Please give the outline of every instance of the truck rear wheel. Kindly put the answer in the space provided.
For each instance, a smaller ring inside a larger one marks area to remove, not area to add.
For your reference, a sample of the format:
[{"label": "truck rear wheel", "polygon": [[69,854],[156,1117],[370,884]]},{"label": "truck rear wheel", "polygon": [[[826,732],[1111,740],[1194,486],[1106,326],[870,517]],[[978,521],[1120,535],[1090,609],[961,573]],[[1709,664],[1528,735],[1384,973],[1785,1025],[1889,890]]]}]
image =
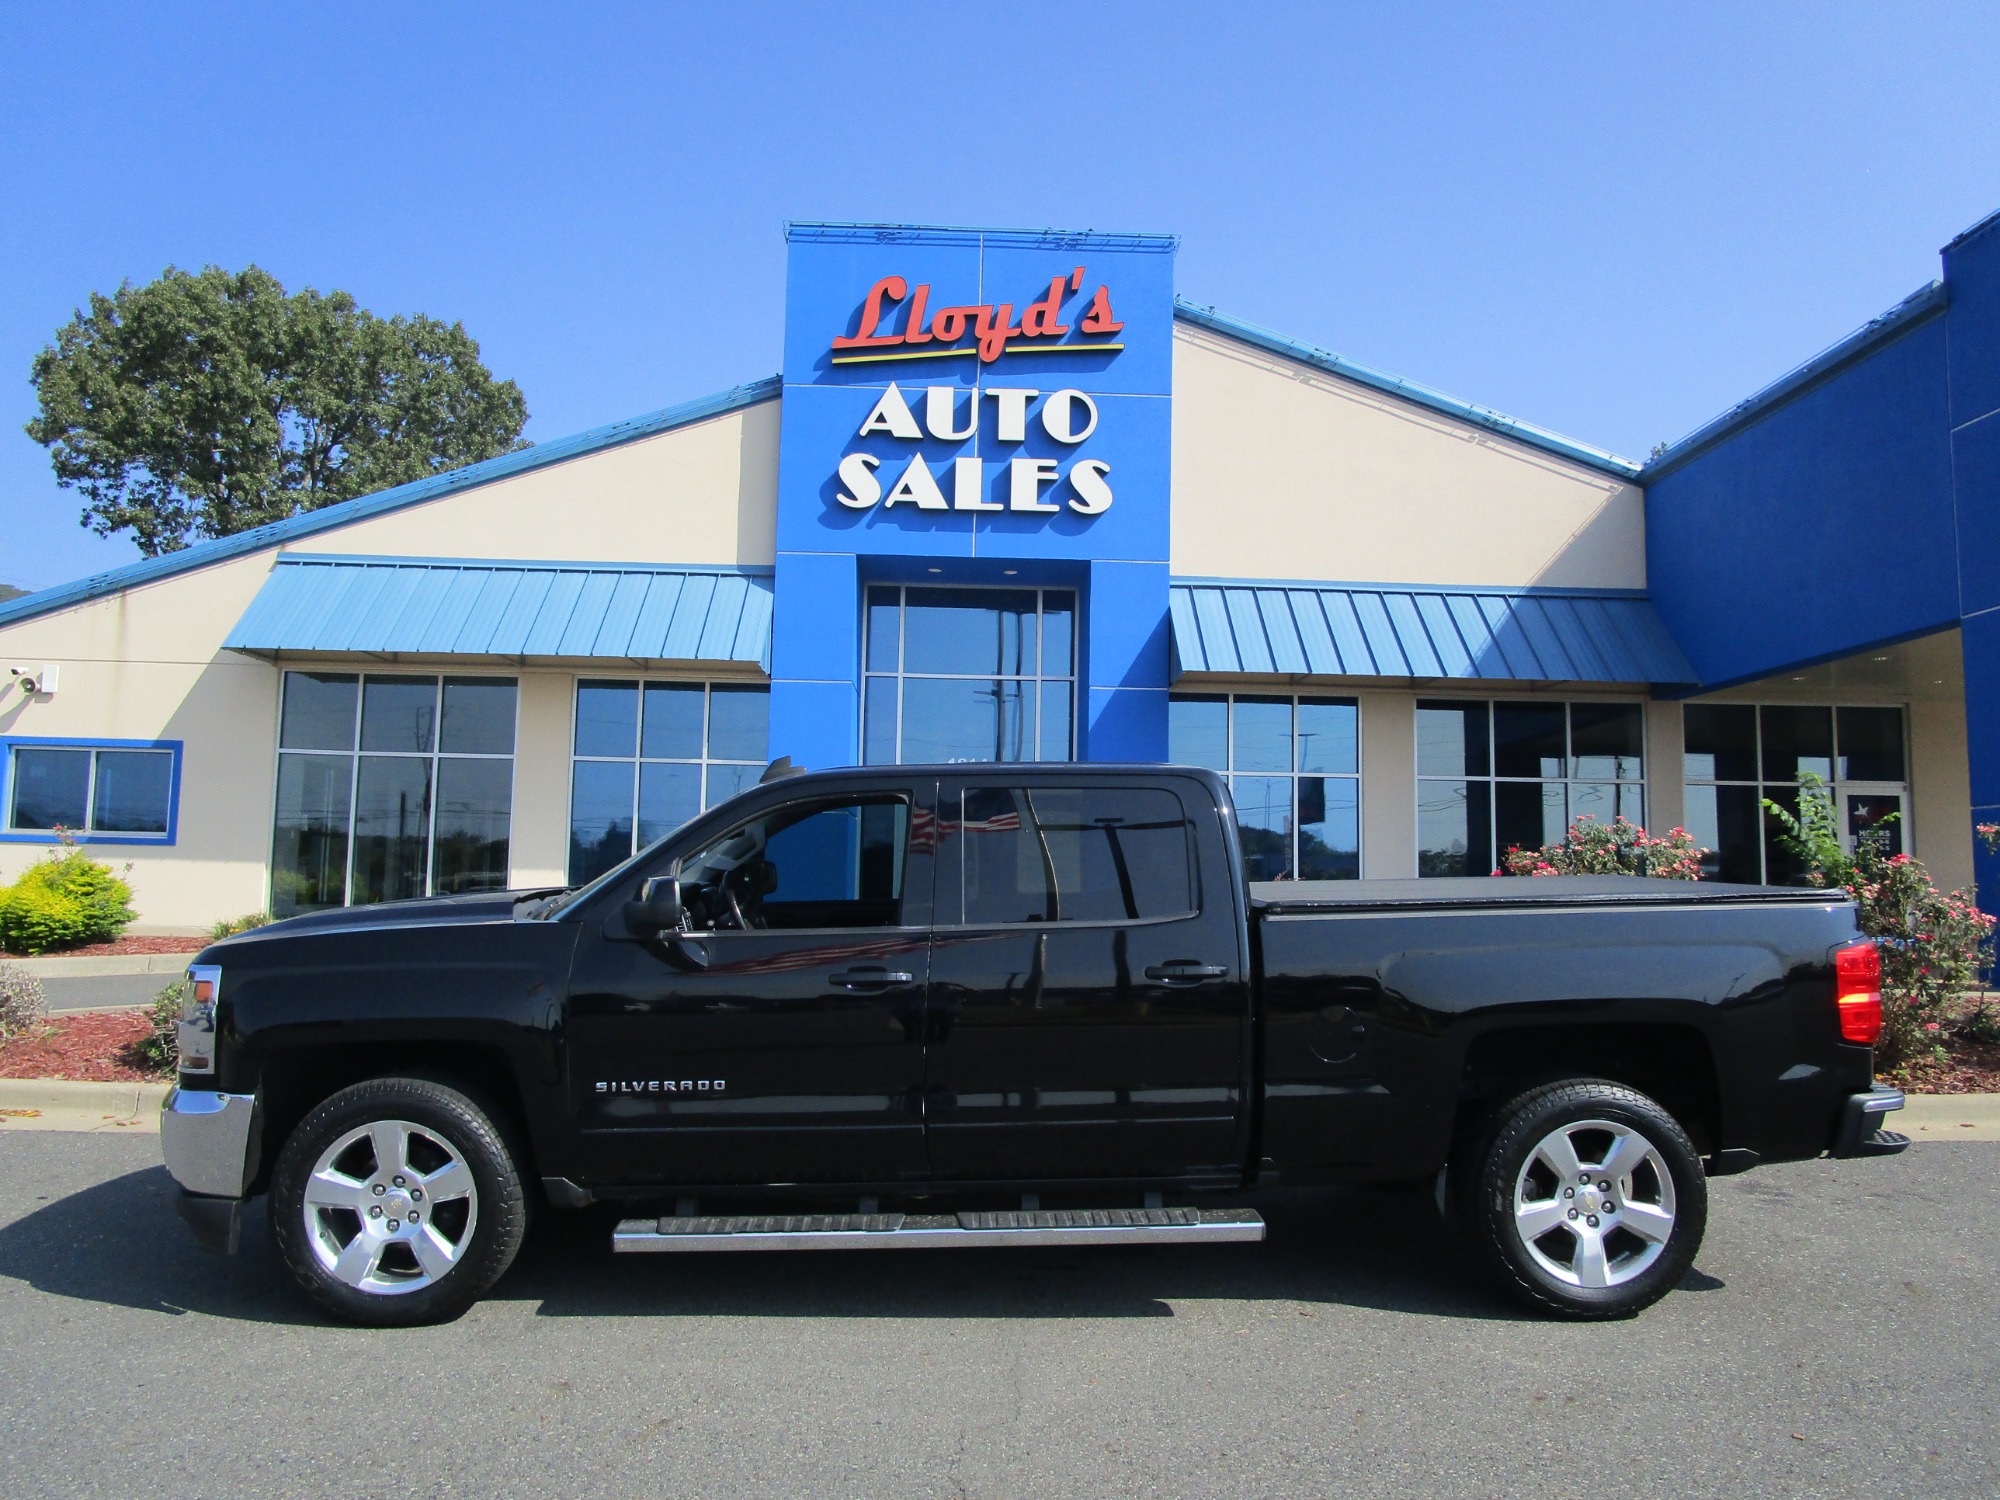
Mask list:
[{"label": "truck rear wheel", "polygon": [[1696,1150],[1673,1117],[1655,1101],[1628,1087],[1605,1081],[1576,1080],[1531,1089],[1497,1110],[1491,1126],[1453,1168],[1462,1188],[1461,1213],[1476,1256],[1509,1292],[1535,1308],[1575,1319],[1628,1317],[1660,1299],[1680,1281],[1699,1249],[1706,1223],[1706,1177]]},{"label": "truck rear wheel", "polygon": [[310,1298],[342,1320],[370,1326],[404,1326],[444,1321],[459,1315],[500,1279],[519,1249],[527,1220],[521,1176],[499,1130],[482,1106],[453,1088],[425,1079],[379,1078],[349,1087],[319,1104],[295,1129],[278,1157],[271,1184],[271,1220],[275,1242],[290,1273]]}]

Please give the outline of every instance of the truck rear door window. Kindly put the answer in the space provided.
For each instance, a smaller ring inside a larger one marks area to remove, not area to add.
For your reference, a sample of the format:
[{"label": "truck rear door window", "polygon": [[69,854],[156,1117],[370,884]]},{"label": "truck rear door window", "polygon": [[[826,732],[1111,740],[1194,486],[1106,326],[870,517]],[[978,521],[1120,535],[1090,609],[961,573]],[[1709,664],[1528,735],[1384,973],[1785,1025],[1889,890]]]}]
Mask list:
[{"label": "truck rear door window", "polygon": [[964,790],[958,827],[963,864],[963,921],[968,924],[1131,921],[1183,916],[1193,911],[1188,820],[1178,798],[1165,790],[1133,788],[969,787]]}]

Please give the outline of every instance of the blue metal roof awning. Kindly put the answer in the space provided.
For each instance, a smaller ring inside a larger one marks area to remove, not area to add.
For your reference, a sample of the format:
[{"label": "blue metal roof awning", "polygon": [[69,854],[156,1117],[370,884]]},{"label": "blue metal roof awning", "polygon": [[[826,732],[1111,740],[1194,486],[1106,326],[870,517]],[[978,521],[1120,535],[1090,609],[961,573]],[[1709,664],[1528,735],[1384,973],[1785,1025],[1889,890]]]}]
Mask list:
[{"label": "blue metal roof awning", "polygon": [[269,577],[223,644],[244,652],[703,661],[770,667],[772,579],[741,571],[583,563],[440,560],[280,553]]},{"label": "blue metal roof awning", "polygon": [[1693,669],[1644,595],[1606,591],[1445,589],[1374,585],[1335,585],[1176,580],[1170,589],[1175,672],[1443,679],[1684,684],[1697,681]]}]

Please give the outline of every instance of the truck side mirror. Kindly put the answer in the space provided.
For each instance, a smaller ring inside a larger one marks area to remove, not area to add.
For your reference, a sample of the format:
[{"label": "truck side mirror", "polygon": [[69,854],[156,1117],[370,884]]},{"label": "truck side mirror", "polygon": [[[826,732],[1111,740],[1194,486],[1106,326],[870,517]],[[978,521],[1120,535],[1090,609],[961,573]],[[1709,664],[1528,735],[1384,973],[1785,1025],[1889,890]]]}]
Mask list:
[{"label": "truck side mirror", "polygon": [[628,929],[635,934],[650,936],[679,929],[685,919],[677,874],[648,878],[642,885],[639,898],[626,902],[623,915]]}]

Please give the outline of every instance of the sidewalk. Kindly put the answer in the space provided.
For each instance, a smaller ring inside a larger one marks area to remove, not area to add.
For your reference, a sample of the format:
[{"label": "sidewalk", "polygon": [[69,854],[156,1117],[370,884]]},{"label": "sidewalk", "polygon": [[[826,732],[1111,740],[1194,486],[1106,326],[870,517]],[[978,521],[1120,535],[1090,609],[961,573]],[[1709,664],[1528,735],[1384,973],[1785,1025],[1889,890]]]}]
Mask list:
[{"label": "sidewalk", "polygon": [[75,1082],[56,1080],[0,1079],[0,1136],[20,1130],[49,1130],[87,1132],[157,1133],[159,1111],[170,1086],[165,1083],[149,1084]]}]

